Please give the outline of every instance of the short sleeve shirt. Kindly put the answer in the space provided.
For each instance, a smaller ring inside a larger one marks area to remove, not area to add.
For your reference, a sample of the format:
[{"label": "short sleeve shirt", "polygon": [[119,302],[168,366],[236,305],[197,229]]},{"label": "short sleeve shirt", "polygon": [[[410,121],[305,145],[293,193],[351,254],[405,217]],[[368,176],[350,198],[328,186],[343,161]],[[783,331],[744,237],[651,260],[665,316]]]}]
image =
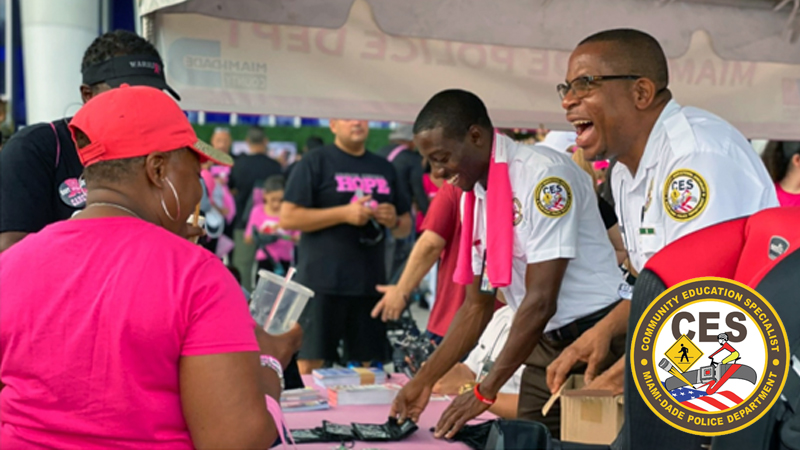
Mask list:
[{"label": "short sleeve shirt", "polygon": [[0,437],[9,448],[8,442],[33,441],[51,448],[118,448],[187,449],[194,448],[182,411],[179,380],[180,357],[226,353],[258,351],[253,322],[241,289],[231,274],[212,253],[157,226],[132,217],[60,221],[30,235],[0,255],[0,371],[5,388],[0,393],[0,412],[3,422]]},{"label": "short sleeve shirt", "polygon": [[[503,136],[497,136],[507,142],[509,174],[514,200],[514,243],[511,284],[502,291],[510,307],[518,309],[526,294],[525,276],[528,265],[561,258],[570,259],[559,292],[557,311],[546,326],[545,331],[556,329],[604,308],[618,299],[617,292],[622,276],[616,264],[616,258],[600,215],[596,195],[589,175],[581,169],[565,154],[541,144],[533,146],[520,145]],[[473,271],[476,276],[483,271],[486,236],[486,191],[478,182],[475,186],[476,202],[475,214],[476,234],[473,247]]]},{"label": "short sleeve shirt", "polygon": [[[470,353],[464,362],[479,378],[495,361],[506,344],[514,316],[514,310],[507,306],[503,306],[496,311],[479,339],[477,346]],[[520,390],[522,373],[525,365],[518,368],[512,376],[501,388],[499,392],[507,394],[519,394]]]},{"label": "short sleeve shirt", "polygon": [[[395,169],[392,164],[380,156],[367,152],[359,156],[348,154],[334,145],[330,145],[312,150],[298,163],[287,183],[283,200],[304,208],[322,209],[346,205],[357,200],[359,193],[373,196],[369,206],[374,207],[381,203],[394,204],[398,217],[410,210],[410,202],[406,194],[400,189]],[[386,282],[385,257],[386,246],[383,241],[372,246],[362,242],[364,228],[347,224],[339,224],[319,231],[302,233],[298,247],[297,270],[297,280],[316,292],[328,294],[361,296],[376,295],[375,286]]]},{"label": "short sleeve shirt", "polygon": [[0,223],[0,232],[22,232],[33,233],[56,221],[67,219],[86,205],[85,185],[80,178],[83,168],[67,126],[70,119],[63,119],[55,122],[32,125],[17,132],[5,145],[0,153]]},{"label": "short sleeve shirt", "polygon": [[465,300],[465,285],[453,282],[453,275],[457,263],[461,230],[461,224],[459,212],[459,202],[462,193],[460,189],[445,182],[433,199],[421,227],[424,232],[429,231],[435,233],[445,240],[445,245],[440,258],[437,273],[436,296],[429,318],[427,328],[430,332],[440,336],[445,335],[456,313]]},{"label": "short sleeve shirt", "polygon": [[775,188],[763,163],[746,138],[731,125],[715,115],[696,108],[682,107],[673,100],[663,110],[651,133],[635,176],[623,163],[616,164],[612,178],[612,187],[624,242],[634,269],[641,272],[649,258],[668,244],[692,232],[720,222],[749,215],[766,208],[778,206]]}]

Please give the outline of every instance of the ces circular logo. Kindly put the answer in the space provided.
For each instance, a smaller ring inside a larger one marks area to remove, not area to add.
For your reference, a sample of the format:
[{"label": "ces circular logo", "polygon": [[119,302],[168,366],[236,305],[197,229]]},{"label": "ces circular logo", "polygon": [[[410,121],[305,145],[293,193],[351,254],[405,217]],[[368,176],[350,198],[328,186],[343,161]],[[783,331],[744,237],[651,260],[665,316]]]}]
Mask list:
[{"label": "ces circular logo", "polygon": [[690,220],[699,215],[705,208],[708,202],[708,197],[709,193],[707,184],[701,175],[694,171],[686,169],[672,171],[665,182],[663,200],[665,210],[674,220],[682,222]]},{"label": "ces circular logo", "polygon": [[691,434],[713,436],[731,433],[747,427],[766,413],[780,396],[788,374],[789,356],[788,340],[780,318],[765,298],[749,287],[728,279],[709,277],[689,280],[668,289],[648,306],[637,325],[632,340],[630,365],[636,387],[647,405],[660,418],[674,427]]},{"label": "ces circular logo", "polygon": [[555,218],[563,216],[570,210],[572,203],[572,192],[570,186],[564,179],[557,177],[548,177],[538,183],[535,189],[534,196],[536,207],[544,216]]}]

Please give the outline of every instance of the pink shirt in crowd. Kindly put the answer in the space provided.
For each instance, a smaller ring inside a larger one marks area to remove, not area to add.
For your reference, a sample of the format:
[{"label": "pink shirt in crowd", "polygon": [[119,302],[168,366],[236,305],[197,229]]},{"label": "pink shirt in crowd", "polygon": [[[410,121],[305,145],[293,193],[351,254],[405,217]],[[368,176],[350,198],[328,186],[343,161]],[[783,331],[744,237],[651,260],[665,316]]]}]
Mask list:
[{"label": "pink shirt in crowd", "polygon": [[[429,201],[432,201],[437,192],[439,191],[439,187],[434,184],[430,177],[430,174],[425,173],[422,178],[423,184],[423,188],[428,197]],[[422,228],[422,224],[424,220],[424,217],[421,211],[418,211],[416,218],[416,230],[417,234],[421,234],[423,230]]]},{"label": "pink shirt in crowd", "polygon": [[217,188],[222,189],[222,205],[214,205],[223,208],[227,210],[227,214],[225,217],[226,223],[230,224],[234,218],[236,213],[236,208],[235,199],[233,195],[230,191],[227,184],[231,168],[223,166],[213,166],[208,169],[201,170],[201,176],[205,184],[207,193],[213,204],[214,192]]},{"label": "pink shirt in crowd", "polygon": [[[265,212],[263,204],[253,206],[245,231],[245,237],[250,238],[253,234],[253,230],[254,226],[261,234],[278,234],[288,239],[281,239],[266,247],[271,257],[276,261],[293,261],[294,243],[290,238],[294,238],[301,234],[297,231],[289,231],[278,227],[279,217],[270,215]],[[256,260],[261,261],[266,259],[266,255],[260,248],[256,253]]]},{"label": "pink shirt in crowd", "polygon": [[780,206],[787,207],[800,206],[800,194],[794,194],[786,192],[780,185],[780,183],[775,183],[775,186]]},{"label": "pink shirt in crowd", "polygon": [[0,255],[0,378],[6,386],[0,392],[0,448],[118,448],[189,449],[194,447],[182,412],[179,385],[179,363],[182,356],[258,351],[254,328],[243,293],[231,274],[212,253],[153,224],[129,217],[61,221],[29,236]]}]

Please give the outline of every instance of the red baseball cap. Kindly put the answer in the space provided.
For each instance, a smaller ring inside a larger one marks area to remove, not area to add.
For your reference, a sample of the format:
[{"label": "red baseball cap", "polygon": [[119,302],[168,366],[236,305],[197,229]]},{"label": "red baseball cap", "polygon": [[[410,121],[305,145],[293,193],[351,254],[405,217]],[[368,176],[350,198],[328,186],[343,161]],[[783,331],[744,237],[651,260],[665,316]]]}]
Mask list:
[{"label": "red baseball cap", "polygon": [[141,157],[157,151],[164,152],[176,150],[187,147],[196,152],[202,162],[210,160],[218,164],[230,166],[234,163],[230,156],[199,140],[184,113],[171,97],[159,89],[146,86],[131,86],[125,84],[95,96],[79,110],[70,122],[69,127],[74,141],[76,129],[82,131],[92,143],[82,148],[78,148],[78,155],[84,167],[103,161]]}]

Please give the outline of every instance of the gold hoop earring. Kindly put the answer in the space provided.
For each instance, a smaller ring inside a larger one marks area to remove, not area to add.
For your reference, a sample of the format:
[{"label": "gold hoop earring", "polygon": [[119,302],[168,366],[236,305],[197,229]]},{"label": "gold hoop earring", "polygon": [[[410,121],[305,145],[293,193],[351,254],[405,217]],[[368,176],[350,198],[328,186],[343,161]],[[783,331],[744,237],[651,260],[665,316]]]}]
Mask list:
[{"label": "gold hoop earring", "polygon": [[177,213],[175,217],[171,215],[166,205],[164,197],[162,191],[161,198],[161,205],[165,213],[169,219],[173,221],[177,221],[180,214],[180,204],[179,197],[176,190],[174,186],[168,178],[163,178],[168,184],[172,191],[175,198],[176,203],[177,207]]}]

